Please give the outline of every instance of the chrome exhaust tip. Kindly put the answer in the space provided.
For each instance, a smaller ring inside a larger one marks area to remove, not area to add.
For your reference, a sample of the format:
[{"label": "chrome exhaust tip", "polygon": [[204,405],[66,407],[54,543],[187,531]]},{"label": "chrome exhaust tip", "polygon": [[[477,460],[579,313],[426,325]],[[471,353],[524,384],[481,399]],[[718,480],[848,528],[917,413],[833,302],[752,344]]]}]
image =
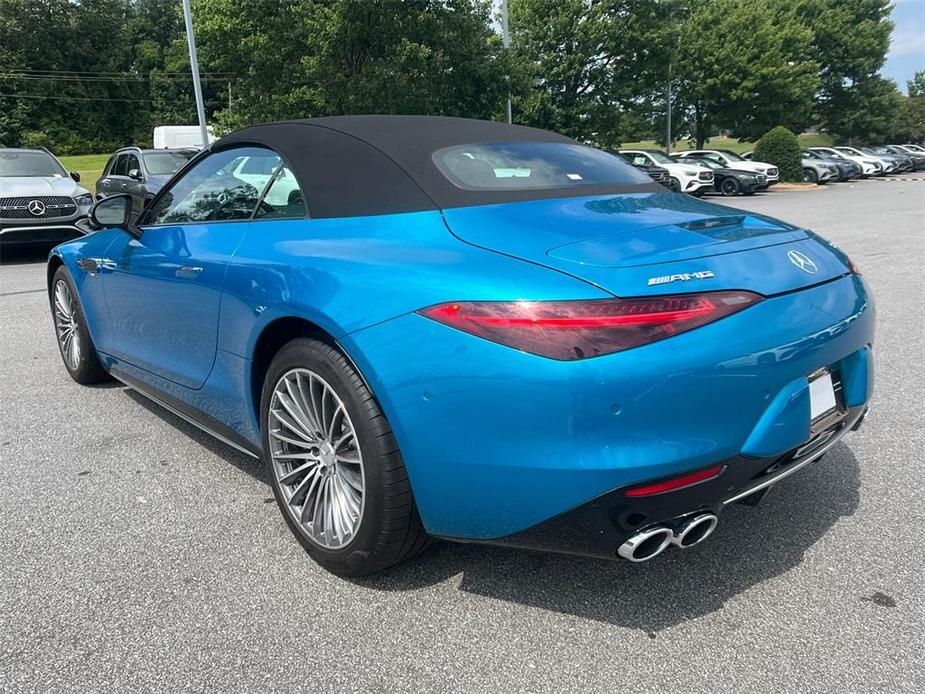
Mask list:
[{"label": "chrome exhaust tip", "polygon": [[676,527],[670,542],[680,548],[688,548],[700,543],[710,536],[717,526],[718,518],[714,513],[701,513],[689,517]]},{"label": "chrome exhaust tip", "polygon": [[674,535],[671,529],[665,526],[653,526],[637,532],[624,542],[616,551],[619,556],[635,563],[644,562],[657,556],[671,544]]}]

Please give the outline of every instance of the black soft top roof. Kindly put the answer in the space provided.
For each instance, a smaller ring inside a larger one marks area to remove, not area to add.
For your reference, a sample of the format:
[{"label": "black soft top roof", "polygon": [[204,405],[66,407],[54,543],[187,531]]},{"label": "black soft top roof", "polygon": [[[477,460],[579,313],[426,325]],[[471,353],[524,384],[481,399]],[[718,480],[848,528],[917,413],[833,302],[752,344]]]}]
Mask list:
[{"label": "black soft top roof", "polygon": [[339,217],[396,213],[548,198],[612,193],[662,191],[658,184],[592,185],[540,190],[468,190],[457,187],[439,171],[432,158],[433,153],[447,147],[480,143],[531,142],[550,142],[575,143],[570,138],[545,130],[489,121],[435,116],[370,116],[329,117],[264,124],[237,131],[211,144],[210,151],[248,144],[267,146],[280,153],[290,165],[304,193],[312,217]]}]

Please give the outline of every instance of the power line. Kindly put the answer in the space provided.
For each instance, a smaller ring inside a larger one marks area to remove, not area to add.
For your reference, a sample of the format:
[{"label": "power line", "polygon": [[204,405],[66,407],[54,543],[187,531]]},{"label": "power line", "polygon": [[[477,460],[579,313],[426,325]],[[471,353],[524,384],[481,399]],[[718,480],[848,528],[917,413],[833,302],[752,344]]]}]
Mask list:
[{"label": "power line", "polygon": [[[0,97],[5,97],[17,99],[43,99],[58,100],[75,101],[134,102],[156,103],[155,99],[129,98],[86,97],[58,96],[51,96],[27,94],[20,94],[0,93]],[[224,105],[225,101],[213,101],[207,102],[211,105]]]},{"label": "power line", "polygon": [[[124,75],[133,75],[128,71],[114,71],[112,72],[100,71],[60,70],[9,69],[5,72],[58,74],[67,75],[111,75],[115,76]],[[190,71],[164,71],[159,74],[170,75],[192,76]],[[236,73],[216,71],[204,72],[200,74],[227,76],[235,76]]]},{"label": "power line", "polygon": [[[80,76],[38,75],[0,72],[0,79],[8,79],[42,81],[81,82],[148,82],[156,78],[164,77],[165,79],[185,81],[191,79],[191,73],[183,76],[160,74],[153,76],[141,77],[114,77]],[[228,81],[231,77],[202,77],[203,81]]]}]

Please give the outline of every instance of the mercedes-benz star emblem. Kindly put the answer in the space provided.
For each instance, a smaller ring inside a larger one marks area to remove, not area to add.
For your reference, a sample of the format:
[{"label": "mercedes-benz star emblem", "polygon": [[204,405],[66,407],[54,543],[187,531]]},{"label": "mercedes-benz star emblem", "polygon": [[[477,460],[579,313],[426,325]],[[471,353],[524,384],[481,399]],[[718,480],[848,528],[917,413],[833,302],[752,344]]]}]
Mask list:
[{"label": "mercedes-benz star emblem", "polygon": [[44,203],[40,200],[35,199],[30,201],[27,206],[28,211],[34,216],[40,216],[46,213],[46,207]]},{"label": "mercedes-benz star emblem", "polygon": [[794,250],[790,250],[788,253],[788,257],[793,264],[808,274],[815,274],[818,270],[816,263],[810,258],[801,252]]}]

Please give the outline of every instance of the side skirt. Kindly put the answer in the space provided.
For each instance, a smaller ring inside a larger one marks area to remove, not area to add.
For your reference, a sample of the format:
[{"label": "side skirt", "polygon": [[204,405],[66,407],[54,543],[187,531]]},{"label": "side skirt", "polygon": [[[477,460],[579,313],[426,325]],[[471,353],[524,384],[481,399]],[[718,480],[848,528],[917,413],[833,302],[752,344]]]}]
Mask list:
[{"label": "side skirt", "polygon": [[117,368],[110,368],[110,374],[125,385],[134,390],[148,399],[222,442],[248,455],[259,459],[262,454],[261,450],[239,434],[217,420],[170,395],[145,383]]}]

